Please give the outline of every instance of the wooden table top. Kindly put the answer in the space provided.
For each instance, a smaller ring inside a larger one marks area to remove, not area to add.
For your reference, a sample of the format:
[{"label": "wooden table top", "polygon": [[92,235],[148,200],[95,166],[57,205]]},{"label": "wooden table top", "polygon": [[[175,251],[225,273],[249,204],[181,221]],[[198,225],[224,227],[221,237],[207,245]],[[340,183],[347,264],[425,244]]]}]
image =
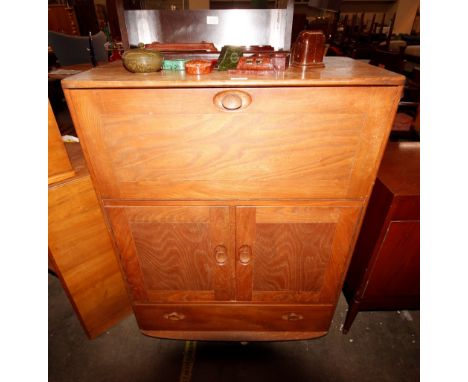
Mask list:
[{"label": "wooden table top", "polygon": [[387,146],[379,169],[378,176],[379,180],[395,195],[419,195],[420,189],[420,142],[389,142]]},{"label": "wooden table top", "polygon": [[[68,74],[52,73],[55,71],[59,71],[63,70],[66,71],[70,71],[70,70],[83,72],[88,70],[93,69],[93,67],[91,63],[84,63],[80,64],[77,64],[65,66],[61,66],[56,69],[55,70],[48,73],[48,77],[54,79],[60,79],[60,80],[71,76],[72,75],[77,75],[75,74]],[[109,64],[108,62],[98,62],[98,67],[102,67]]]},{"label": "wooden table top", "polygon": [[137,74],[129,72],[124,68],[120,60],[101,67],[99,66],[88,71],[68,77],[62,81],[62,87],[67,88],[140,88],[176,87],[212,87],[287,86],[356,86],[363,85],[392,86],[403,85],[405,78],[401,75],[345,57],[324,57],[325,68],[315,69],[306,72],[296,68],[290,68],[285,71],[272,74],[252,75],[230,75],[225,71],[215,71],[206,75],[190,75],[180,71],[161,71],[153,73]]}]

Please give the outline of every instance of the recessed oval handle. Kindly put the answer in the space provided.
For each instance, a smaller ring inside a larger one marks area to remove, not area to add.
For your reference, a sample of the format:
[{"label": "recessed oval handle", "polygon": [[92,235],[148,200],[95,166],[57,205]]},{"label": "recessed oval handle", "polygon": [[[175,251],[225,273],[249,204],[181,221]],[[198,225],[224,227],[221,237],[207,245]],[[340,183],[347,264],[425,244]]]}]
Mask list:
[{"label": "recessed oval handle", "polygon": [[250,246],[246,245],[244,245],[240,247],[239,252],[239,260],[241,264],[248,265],[251,260],[251,250]]},{"label": "recessed oval handle", "polygon": [[170,313],[168,313],[164,314],[163,318],[173,321],[177,321],[185,319],[185,315],[180,313],[174,312]]},{"label": "recessed oval handle", "polygon": [[228,90],[217,93],[214,97],[213,101],[215,105],[220,109],[224,111],[236,111],[241,110],[247,107],[252,101],[251,96],[247,93],[243,91],[237,90]]},{"label": "recessed oval handle", "polygon": [[218,264],[221,265],[225,264],[227,260],[227,252],[226,248],[222,245],[219,245],[215,247],[215,258]]},{"label": "recessed oval handle", "polygon": [[222,98],[221,102],[223,107],[228,110],[235,110],[239,109],[242,105],[242,99],[236,94],[227,94]]},{"label": "recessed oval handle", "polygon": [[283,320],[292,321],[296,321],[301,320],[304,318],[303,315],[293,312],[289,312],[291,313],[284,314],[283,313],[282,318]]}]

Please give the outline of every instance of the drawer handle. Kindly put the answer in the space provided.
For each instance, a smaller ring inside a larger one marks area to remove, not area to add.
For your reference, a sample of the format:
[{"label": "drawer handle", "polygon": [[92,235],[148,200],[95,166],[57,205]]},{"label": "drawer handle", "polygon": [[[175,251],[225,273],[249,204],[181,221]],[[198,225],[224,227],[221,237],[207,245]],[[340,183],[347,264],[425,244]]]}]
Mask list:
[{"label": "drawer handle", "polygon": [[213,100],[214,104],[219,108],[224,111],[234,111],[242,109],[248,106],[252,101],[251,97],[248,93],[238,90],[230,90],[226,91],[223,91],[216,94]]},{"label": "drawer handle", "polygon": [[284,320],[291,321],[296,321],[301,320],[304,318],[303,315],[295,313],[296,312],[293,312],[289,313],[282,315],[282,319]]},{"label": "drawer handle", "polygon": [[221,265],[225,264],[227,260],[227,252],[226,248],[222,245],[219,245],[215,247],[215,258],[218,264]]},{"label": "drawer handle", "polygon": [[186,315],[175,312],[171,312],[173,313],[168,313],[164,314],[163,318],[173,321],[177,321],[185,319],[185,316]]},{"label": "drawer handle", "polygon": [[221,102],[223,107],[228,110],[235,110],[239,109],[242,105],[242,100],[238,95],[234,94],[228,94],[223,97]]},{"label": "drawer handle", "polygon": [[241,264],[248,265],[251,260],[251,250],[250,246],[246,245],[244,245],[240,247],[239,252],[239,260]]}]

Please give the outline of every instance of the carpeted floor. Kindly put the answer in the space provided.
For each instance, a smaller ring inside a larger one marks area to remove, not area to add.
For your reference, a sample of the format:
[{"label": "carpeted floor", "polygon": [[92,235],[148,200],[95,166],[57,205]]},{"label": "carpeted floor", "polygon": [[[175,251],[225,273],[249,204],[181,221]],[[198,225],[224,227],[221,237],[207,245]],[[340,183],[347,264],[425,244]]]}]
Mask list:
[{"label": "carpeted floor", "polygon": [[411,382],[419,380],[419,312],[412,311],[368,312],[359,313],[349,333],[344,336],[340,331],[347,308],[346,301],[341,296],[329,333],[322,338],[308,341],[249,343],[244,345],[237,342],[190,342],[150,338],[140,333],[134,318],[130,316],[95,340],[88,340],[57,278],[49,274],[49,382],[154,382],[158,381],[171,382],[250,382],[275,381],[300,382],[305,381],[322,382]]}]

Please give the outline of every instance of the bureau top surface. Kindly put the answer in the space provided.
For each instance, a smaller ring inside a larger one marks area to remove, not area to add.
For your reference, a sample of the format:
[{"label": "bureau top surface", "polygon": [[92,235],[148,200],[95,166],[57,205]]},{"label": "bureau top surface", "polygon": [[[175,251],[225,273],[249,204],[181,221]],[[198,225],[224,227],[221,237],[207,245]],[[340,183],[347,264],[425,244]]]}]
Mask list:
[{"label": "bureau top surface", "polygon": [[272,74],[250,75],[230,74],[225,71],[215,71],[206,75],[190,75],[180,71],[162,71],[154,73],[138,74],[128,72],[123,66],[121,61],[111,63],[68,77],[62,81],[63,88],[75,89],[86,88],[158,88],[177,87],[181,88],[200,87],[240,87],[303,86],[394,86],[404,84],[404,77],[396,73],[352,59],[345,57],[324,57],[325,68],[315,69],[306,71],[296,68],[290,68],[285,71]]},{"label": "bureau top surface", "polygon": [[420,142],[389,142],[386,148],[378,173],[378,178],[391,190],[394,195],[419,195],[420,189]]}]

